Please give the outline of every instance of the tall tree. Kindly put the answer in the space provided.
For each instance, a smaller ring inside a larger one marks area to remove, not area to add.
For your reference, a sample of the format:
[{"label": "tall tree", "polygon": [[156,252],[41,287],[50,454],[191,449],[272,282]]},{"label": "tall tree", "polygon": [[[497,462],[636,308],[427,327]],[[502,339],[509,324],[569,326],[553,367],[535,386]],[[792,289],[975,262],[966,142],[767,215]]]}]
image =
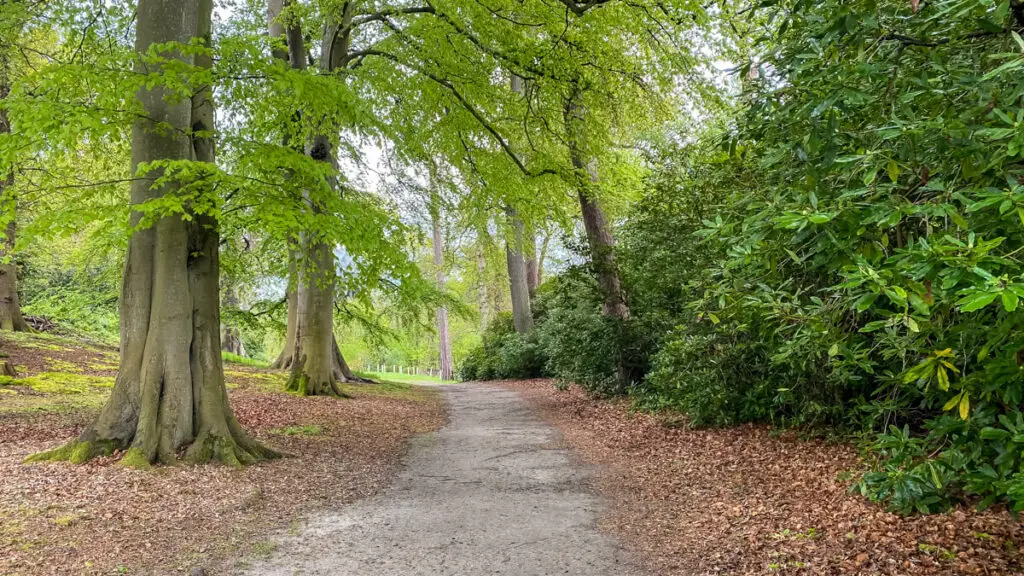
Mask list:
[{"label": "tall tree", "polygon": [[603,313],[607,316],[623,320],[629,319],[629,310],[621,283],[614,253],[615,241],[611,226],[594,192],[594,187],[599,181],[597,160],[585,158],[585,109],[582,103],[582,93],[578,83],[574,83],[566,103],[565,119],[571,163],[576,172],[578,182],[577,194],[591,255],[591,263],[603,296]]},{"label": "tall tree", "polygon": [[[342,356],[333,331],[334,290],[336,281],[334,253],[329,243],[318,238],[313,231],[297,231],[297,239],[289,244],[289,284],[287,294],[287,318],[285,344],[273,367],[292,370],[287,387],[291,390],[310,395],[342,395],[335,383],[361,380],[350,369]],[[308,59],[301,22],[296,14],[285,12],[289,4],[284,0],[270,0],[268,7],[268,25],[271,39],[285,39],[286,50],[275,49],[275,57],[288,60],[294,70],[306,70]],[[305,152],[315,160],[328,163],[336,171],[336,153],[329,134],[318,134],[306,145]],[[329,74],[336,64],[331,58],[341,58],[332,47],[335,40],[336,25],[329,21],[324,28],[324,44],[319,66],[321,73]],[[308,209],[316,215],[323,210],[308,193],[304,199]]]},{"label": "tall tree", "polygon": [[506,259],[508,271],[514,326],[516,333],[525,334],[533,329],[533,319],[526,263],[523,252],[524,240],[524,225],[517,212],[514,208],[508,207],[506,211],[507,220],[510,228],[506,242]]},{"label": "tall tree", "polygon": [[[18,290],[17,266],[14,260],[17,224],[17,199],[14,188],[14,165],[5,165],[4,159],[0,157],[0,222],[5,222],[0,241],[0,330],[12,331],[28,331],[29,327],[22,316]],[[12,68],[9,56],[14,47],[8,44],[8,38],[15,38],[27,13],[19,6],[0,7],[0,17],[5,21],[0,27],[0,48],[0,138],[11,135],[11,126],[5,104],[12,87]]]},{"label": "tall tree", "polygon": [[[211,37],[212,0],[141,0],[137,7],[135,51],[138,59],[137,70],[150,78],[135,93],[141,109],[132,134],[132,228],[122,287],[120,365],[112,394],[95,422],[74,441],[58,449],[33,456],[32,460],[62,459],[81,463],[99,454],[128,449],[121,462],[134,466],[175,461],[180,450],[190,462],[218,461],[236,466],[277,455],[245,434],[229,407],[222,366],[219,331],[219,232],[214,210],[214,127],[213,93],[208,79],[199,78],[191,98],[182,98],[176,74],[171,85],[165,66],[178,73],[187,68],[198,77],[212,66]],[[152,213],[152,205],[175,200],[184,212]],[[204,201],[186,201],[174,196],[189,193]],[[205,46],[200,50],[182,48],[195,42]]]},{"label": "tall tree", "polygon": [[[440,197],[436,192],[432,192],[429,207],[431,219],[433,252],[433,262],[435,270],[435,279],[439,291],[444,291],[446,280],[444,253],[444,237],[441,216]],[[451,380],[454,376],[448,313],[447,306],[442,305],[437,308],[437,328],[439,347],[439,357],[440,375],[443,380]]]}]

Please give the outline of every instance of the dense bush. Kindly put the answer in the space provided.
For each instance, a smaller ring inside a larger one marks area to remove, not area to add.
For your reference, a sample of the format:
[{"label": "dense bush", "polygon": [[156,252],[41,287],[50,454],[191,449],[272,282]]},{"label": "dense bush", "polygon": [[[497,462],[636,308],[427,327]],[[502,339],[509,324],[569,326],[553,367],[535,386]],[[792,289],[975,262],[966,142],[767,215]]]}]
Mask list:
[{"label": "dense bush", "polygon": [[544,356],[537,342],[535,334],[524,336],[515,333],[511,314],[506,312],[498,315],[491,323],[482,336],[482,344],[470,352],[459,368],[459,378],[464,381],[481,380],[536,378],[544,375]]}]

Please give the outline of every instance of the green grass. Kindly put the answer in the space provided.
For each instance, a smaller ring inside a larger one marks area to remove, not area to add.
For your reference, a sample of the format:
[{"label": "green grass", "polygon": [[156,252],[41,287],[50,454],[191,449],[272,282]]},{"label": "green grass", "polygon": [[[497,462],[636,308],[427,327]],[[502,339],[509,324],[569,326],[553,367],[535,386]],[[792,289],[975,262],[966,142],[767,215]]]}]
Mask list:
[{"label": "green grass", "polygon": [[222,357],[225,362],[260,368],[265,368],[270,365],[265,361],[241,356],[225,351],[222,351]]},{"label": "green grass", "polygon": [[437,383],[441,384],[458,383],[454,380],[442,380],[435,376],[395,373],[393,372],[381,372],[361,371],[356,373],[361,376],[375,380],[384,380],[394,382],[421,383]]}]

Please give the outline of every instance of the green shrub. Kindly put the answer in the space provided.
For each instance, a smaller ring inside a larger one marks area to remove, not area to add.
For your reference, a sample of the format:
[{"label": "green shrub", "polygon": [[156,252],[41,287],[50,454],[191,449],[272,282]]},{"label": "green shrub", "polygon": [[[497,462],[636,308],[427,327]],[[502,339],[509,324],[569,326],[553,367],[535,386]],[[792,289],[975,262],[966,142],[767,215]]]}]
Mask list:
[{"label": "green shrub", "polygon": [[498,314],[483,334],[481,344],[470,352],[461,365],[459,371],[459,378],[464,381],[483,380],[536,378],[544,375],[545,357],[536,339],[535,334],[523,335],[515,333],[511,312]]}]

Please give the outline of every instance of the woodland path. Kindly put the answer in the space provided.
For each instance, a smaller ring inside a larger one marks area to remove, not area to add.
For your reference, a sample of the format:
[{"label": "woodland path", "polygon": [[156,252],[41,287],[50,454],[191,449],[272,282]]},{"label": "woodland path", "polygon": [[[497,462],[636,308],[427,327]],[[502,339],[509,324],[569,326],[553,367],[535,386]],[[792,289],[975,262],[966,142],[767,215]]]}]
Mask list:
[{"label": "woodland path", "polygon": [[275,555],[248,570],[249,575],[426,576],[541,575],[622,576],[638,574],[610,537],[598,531],[596,521],[602,503],[589,489],[589,471],[558,446],[558,433],[533,415],[525,401],[516,392],[483,383],[440,386],[449,410],[449,424],[439,432],[416,437],[401,470],[388,488],[374,497],[336,511],[317,514],[295,535],[281,539]]}]

